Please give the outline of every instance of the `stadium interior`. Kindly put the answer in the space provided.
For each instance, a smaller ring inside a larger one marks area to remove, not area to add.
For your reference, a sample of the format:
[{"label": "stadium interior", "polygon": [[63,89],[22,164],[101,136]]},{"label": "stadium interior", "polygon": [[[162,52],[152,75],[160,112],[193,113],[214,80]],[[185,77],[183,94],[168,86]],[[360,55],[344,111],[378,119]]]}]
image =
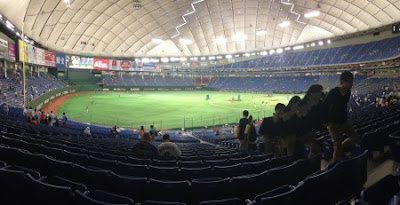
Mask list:
[{"label": "stadium interior", "polygon": [[[400,9],[400,0],[99,0],[0,0],[0,204],[164,205],[279,205],[306,204],[349,205],[400,205]],[[162,147],[168,145],[177,155],[163,155]]]}]

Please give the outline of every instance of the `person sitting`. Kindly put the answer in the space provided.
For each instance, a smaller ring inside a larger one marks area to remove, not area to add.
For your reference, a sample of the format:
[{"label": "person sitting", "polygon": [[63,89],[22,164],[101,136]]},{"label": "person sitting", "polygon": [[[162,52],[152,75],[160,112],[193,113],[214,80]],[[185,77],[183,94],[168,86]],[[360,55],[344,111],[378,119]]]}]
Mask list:
[{"label": "person sitting", "polygon": [[85,131],[84,129],[84,135],[85,133],[86,137],[90,137],[91,135],[90,127],[86,127]]},{"label": "person sitting", "polygon": [[158,152],[156,147],[152,144],[151,143],[151,138],[149,133],[144,133],[143,136],[141,136],[139,143],[137,143],[133,146],[132,151],[133,149],[133,156],[136,157],[150,159],[154,157],[156,157]]},{"label": "person sitting", "polygon": [[141,137],[145,134],[143,133],[147,133],[146,132],[143,125],[142,125],[139,130],[139,134]]},{"label": "person sitting", "polygon": [[175,143],[171,142],[170,143],[170,138],[169,134],[165,134],[164,136],[163,134],[163,141],[157,148],[159,156],[163,158],[167,158],[171,159],[172,158],[176,158],[180,157],[181,153],[180,149],[179,148]]}]

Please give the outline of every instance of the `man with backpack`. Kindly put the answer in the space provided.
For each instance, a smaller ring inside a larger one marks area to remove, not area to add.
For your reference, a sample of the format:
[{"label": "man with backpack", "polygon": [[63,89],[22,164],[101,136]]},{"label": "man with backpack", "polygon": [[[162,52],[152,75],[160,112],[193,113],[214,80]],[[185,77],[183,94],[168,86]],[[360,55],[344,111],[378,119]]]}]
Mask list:
[{"label": "man with backpack", "polygon": [[247,152],[251,153],[257,151],[257,145],[256,141],[257,139],[257,135],[255,125],[253,121],[253,117],[250,115],[248,119],[248,123],[246,126],[244,134],[247,142]]}]

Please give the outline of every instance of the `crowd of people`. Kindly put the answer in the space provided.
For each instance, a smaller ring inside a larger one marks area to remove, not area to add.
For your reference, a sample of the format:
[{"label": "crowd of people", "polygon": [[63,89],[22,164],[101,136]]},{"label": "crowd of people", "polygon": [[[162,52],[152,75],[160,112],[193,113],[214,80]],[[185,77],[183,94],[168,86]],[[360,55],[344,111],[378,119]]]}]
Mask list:
[{"label": "crowd of people", "polygon": [[49,114],[45,112],[40,109],[41,110],[34,109],[31,107],[25,107],[23,111],[23,115],[28,123],[33,124],[45,124],[51,126],[67,126],[67,123],[68,119],[65,112],[63,114],[61,118],[60,118],[55,114],[51,110]]},{"label": "crowd of people", "polygon": [[[264,118],[263,122],[260,128],[260,132],[263,136],[265,149],[265,153],[273,153],[277,156],[294,154],[296,140],[310,145],[310,157],[320,152],[320,148],[316,142],[316,133],[322,126],[326,126],[332,139],[334,146],[334,161],[340,160],[343,156],[343,148],[350,145],[359,140],[359,137],[347,120],[348,104],[350,97],[354,77],[352,73],[346,71],[341,74],[340,79],[340,86],[331,89],[326,96],[323,92],[323,87],[317,84],[310,86],[302,100],[299,96],[292,97],[287,106],[280,103],[275,106],[275,112],[272,117]],[[245,110],[234,135],[240,140],[240,150],[250,152],[254,151],[254,146],[256,139],[253,129],[254,126],[252,118],[247,110]],[[346,134],[347,138],[343,139],[343,134]]]}]

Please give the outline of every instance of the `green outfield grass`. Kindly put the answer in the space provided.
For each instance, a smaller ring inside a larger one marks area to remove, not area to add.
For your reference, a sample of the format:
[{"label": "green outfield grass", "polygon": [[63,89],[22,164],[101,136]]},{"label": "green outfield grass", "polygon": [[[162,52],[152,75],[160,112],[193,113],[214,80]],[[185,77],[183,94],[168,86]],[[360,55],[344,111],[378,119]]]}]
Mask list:
[{"label": "green outfield grass", "polygon": [[[250,112],[254,119],[272,115],[275,104],[280,102],[286,104],[292,95],[288,94],[272,94],[272,96],[265,94],[230,92],[206,91],[147,91],[143,92],[127,93],[121,92],[107,93],[95,92],[76,95],[66,100],[57,111],[57,115],[61,116],[62,112],[66,112],[69,119],[97,124],[108,125],[117,125],[123,127],[137,128],[141,125],[145,125],[147,129],[151,124],[155,124],[158,129],[187,128],[203,126],[211,126],[217,124],[223,124],[237,122],[241,116],[242,111],[246,109]],[[210,100],[206,100],[207,93],[210,97]],[[237,101],[238,95],[241,97],[241,101]],[[88,106],[88,113],[86,109]]]}]

